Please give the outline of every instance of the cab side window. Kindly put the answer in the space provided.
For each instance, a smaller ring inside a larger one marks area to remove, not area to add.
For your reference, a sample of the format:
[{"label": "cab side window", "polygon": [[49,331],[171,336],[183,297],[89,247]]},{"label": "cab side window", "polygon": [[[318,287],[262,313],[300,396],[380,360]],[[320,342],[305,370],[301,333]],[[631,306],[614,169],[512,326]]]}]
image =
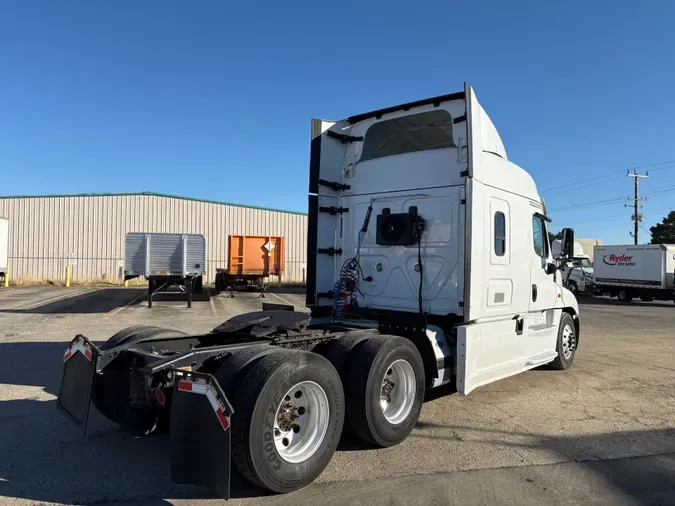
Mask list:
[{"label": "cab side window", "polygon": [[494,251],[497,256],[504,256],[506,249],[506,225],[505,216],[503,212],[499,211],[494,214]]},{"label": "cab side window", "polygon": [[548,243],[546,235],[546,227],[543,218],[535,215],[532,220],[534,249],[537,255],[543,258],[548,258]]}]

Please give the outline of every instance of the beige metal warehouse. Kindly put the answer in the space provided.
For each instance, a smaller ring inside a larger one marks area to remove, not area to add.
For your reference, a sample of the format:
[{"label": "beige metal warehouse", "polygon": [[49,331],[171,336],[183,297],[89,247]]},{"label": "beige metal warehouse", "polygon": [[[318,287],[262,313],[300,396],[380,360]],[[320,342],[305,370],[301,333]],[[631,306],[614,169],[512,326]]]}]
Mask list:
[{"label": "beige metal warehouse", "polygon": [[304,213],[275,210],[147,192],[139,193],[58,195],[0,197],[0,216],[9,219],[9,266],[12,279],[62,280],[66,266],[71,263],[73,280],[102,280],[115,282],[121,280],[123,262],[125,233],[130,232],[198,233],[205,235],[207,250],[207,281],[213,281],[217,267],[227,267],[227,235],[232,234],[265,235],[280,235],[286,238],[286,270],[283,280],[301,282],[305,278],[307,217]]}]

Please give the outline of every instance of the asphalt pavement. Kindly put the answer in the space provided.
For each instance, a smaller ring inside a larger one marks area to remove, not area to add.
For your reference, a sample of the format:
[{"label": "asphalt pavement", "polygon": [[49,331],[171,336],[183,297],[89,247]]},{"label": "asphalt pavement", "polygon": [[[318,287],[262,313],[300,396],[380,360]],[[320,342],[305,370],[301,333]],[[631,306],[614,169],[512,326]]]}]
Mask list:
[{"label": "asphalt pavement", "polygon": [[[675,504],[675,304],[635,302],[627,305],[608,298],[581,298],[582,334],[574,366],[566,373],[540,368],[477,389],[467,397],[437,393],[425,403],[418,426],[404,443],[389,449],[371,449],[346,436],[330,464],[315,483],[295,493],[283,496],[268,495],[234,475],[231,504],[367,504],[371,506],[382,504]],[[130,324],[152,324],[193,332],[208,331],[235,314],[259,309],[263,300],[303,305],[304,296],[298,289],[281,289],[261,300],[255,293],[237,293],[234,299],[208,293],[198,296],[189,310],[181,294],[159,295],[149,310],[143,288],[93,288],[25,287],[0,290],[0,504],[68,503],[85,504],[223,504],[215,495],[198,488],[176,485],[170,481],[167,436],[132,438],[92,409],[90,434],[84,436],[55,410],[61,359],[67,342],[78,332],[100,342]]]}]

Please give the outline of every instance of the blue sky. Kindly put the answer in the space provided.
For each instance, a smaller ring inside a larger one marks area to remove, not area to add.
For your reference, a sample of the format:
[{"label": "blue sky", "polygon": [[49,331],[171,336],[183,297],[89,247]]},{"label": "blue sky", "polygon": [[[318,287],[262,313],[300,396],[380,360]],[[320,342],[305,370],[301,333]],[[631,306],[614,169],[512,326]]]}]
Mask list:
[{"label": "blue sky", "polygon": [[[515,1],[361,2],[250,2],[146,0],[30,2],[5,1],[0,8],[0,172],[4,194],[152,191],[304,211],[306,207],[310,117],[334,118],[461,89],[468,80],[502,135],[509,157],[532,173],[554,217],[553,227],[574,226],[579,237],[600,237],[605,243],[630,241],[630,210],[617,200],[632,195],[632,180],[624,176],[626,168],[675,160],[675,3],[669,0],[568,2]],[[650,167],[650,179],[640,181],[645,196],[645,229],[675,206],[675,162]],[[614,199],[606,204],[579,205]]]}]

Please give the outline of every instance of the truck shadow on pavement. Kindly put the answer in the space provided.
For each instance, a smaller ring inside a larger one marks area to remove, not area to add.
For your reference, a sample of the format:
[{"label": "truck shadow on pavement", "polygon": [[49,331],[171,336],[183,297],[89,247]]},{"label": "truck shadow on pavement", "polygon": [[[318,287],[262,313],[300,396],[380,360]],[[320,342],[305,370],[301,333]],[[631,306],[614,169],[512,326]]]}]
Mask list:
[{"label": "truck shadow on pavement", "polygon": [[[175,484],[170,479],[168,436],[164,435],[134,438],[104,419],[92,408],[89,434],[85,437],[56,411],[54,401],[21,400],[0,402],[0,422],[4,436],[0,444],[0,496],[51,502],[85,504],[103,504],[109,502],[132,502],[144,504],[169,504],[163,499],[218,499],[217,495],[206,489]],[[535,436],[531,434],[460,426],[443,426],[420,422],[410,438],[423,439],[451,439],[461,445],[465,442],[460,434],[466,431],[485,434],[484,443],[516,453],[531,449],[544,449],[558,462],[569,462],[581,467],[584,472],[596,474],[612,490],[620,490],[639,504],[669,503],[675,496],[675,453],[663,453],[662,448],[675,440],[675,429],[637,431],[581,436]],[[251,498],[272,495],[245,481],[233,467],[231,493],[232,498]],[[603,456],[602,448],[624,446],[627,459]],[[306,489],[285,497],[279,497],[280,502],[302,501],[303,493],[311,493]],[[539,476],[534,474],[526,480],[535,483]],[[513,442],[526,437],[529,442]],[[340,485],[344,488],[351,488],[347,483]]]},{"label": "truck shadow on pavement", "polygon": [[516,453],[545,448],[551,453],[553,462],[571,462],[580,466],[584,471],[595,473],[612,489],[621,491],[632,498],[638,504],[675,504],[675,428],[625,431],[578,436],[558,436],[538,435],[527,432],[509,431],[458,425],[452,426],[420,421],[411,437],[430,440],[449,439],[453,441],[490,444],[511,449]]},{"label": "truck shadow on pavement", "polygon": [[[170,479],[169,441],[166,434],[134,437],[103,417],[91,406],[88,432],[86,436],[57,410],[55,398],[58,392],[61,360],[68,343],[10,343],[0,343],[0,430],[4,436],[0,440],[0,497],[13,497],[38,501],[85,504],[113,501],[142,501],[167,497],[193,499],[217,499],[218,496],[206,489],[175,484]],[[232,497],[259,497],[268,493],[247,481],[234,470],[232,474]],[[19,394],[28,398],[18,399]]]}]

